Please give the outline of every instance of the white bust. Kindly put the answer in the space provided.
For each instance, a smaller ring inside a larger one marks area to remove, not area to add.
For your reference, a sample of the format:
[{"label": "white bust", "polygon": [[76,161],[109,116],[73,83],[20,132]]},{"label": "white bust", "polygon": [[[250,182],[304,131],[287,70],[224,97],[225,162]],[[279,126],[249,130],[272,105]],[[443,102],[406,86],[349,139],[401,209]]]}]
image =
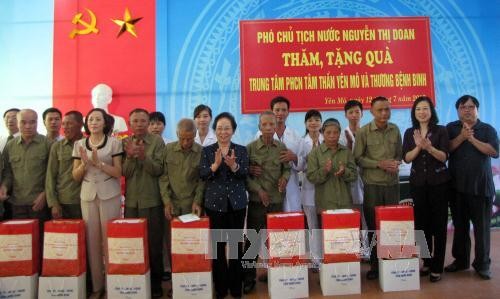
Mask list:
[{"label": "white bust", "polygon": [[105,84],[101,83],[93,88],[91,92],[92,99],[91,97],[92,104],[94,108],[100,108],[104,110],[112,116],[115,120],[114,124],[113,133],[125,132],[128,130],[125,119],[119,116],[109,113],[108,108],[109,105],[112,101],[112,88]]}]

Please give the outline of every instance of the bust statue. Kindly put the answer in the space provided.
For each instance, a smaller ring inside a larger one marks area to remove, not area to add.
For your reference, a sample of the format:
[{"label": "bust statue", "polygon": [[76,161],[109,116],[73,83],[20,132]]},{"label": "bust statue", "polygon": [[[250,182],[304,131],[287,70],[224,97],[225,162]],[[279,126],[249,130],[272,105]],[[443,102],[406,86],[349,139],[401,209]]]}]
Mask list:
[{"label": "bust statue", "polygon": [[100,108],[106,111],[109,115],[113,116],[114,120],[115,120],[113,129],[113,133],[125,132],[128,130],[125,119],[122,117],[109,113],[108,108],[109,105],[112,101],[112,88],[105,84],[101,83],[97,84],[92,90],[91,93],[92,99],[91,97],[92,104],[94,108]]}]

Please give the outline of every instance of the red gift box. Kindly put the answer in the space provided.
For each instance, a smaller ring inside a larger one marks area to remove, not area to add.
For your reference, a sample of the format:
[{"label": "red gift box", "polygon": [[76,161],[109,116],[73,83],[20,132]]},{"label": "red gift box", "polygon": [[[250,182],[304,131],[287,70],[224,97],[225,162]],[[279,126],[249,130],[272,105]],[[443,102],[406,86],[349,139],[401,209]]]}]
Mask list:
[{"label": "red gift box", "polygon": [[44,223],[44,245],[42,271],[42,276],[78,276],[86,271],[86,254],[85,231],[85,224],[83,220],[66,220],[65,219],[48,221]]},{"label": "red gift box", "polygon": [[323,245],[323,263],[352,262],[360,261],[360,212],[356,210],[344,209],[346,210],[335,210],[323,211],[321,215],[322,219]]},{"label": "red gift box", "polygon": [[147,219],[137,218],[139,219],[118,219],[109,221],[107,225],[108,266],[107,269],[108,274],[124,274],[141,275],[146,273],[149,269],[148,239],[147,228]]},{"label": "red gift box", "polygon": [[36,219],[24,219],[22,220],[11,220],[0,223],[0,277],[15,276],[30,276],[39,272],[39,221]]},{"label": "red gift box", "polygon": [[291,212],[287,213],[271,213],[267,214],[267,224],[269,256],[269,263],[271,266],[286,265],[299,265],[307,262],[305,248],[306,244],[305,239],[305,227],[304,214],[301,212]]},{"label": "red gift box", "polygon": [[377,235],[377,254],[378,258],[392,259],[409,258],[418,256],[417,249],[415,244],[414,217],[413,207],[402,205],[394,205],[392,206],[379,206],[375,207],[375,212]]},{"label": "red gift box", "polygon": [[212,261],[209,257],[210,240],[209,233],[210,223],[208,217],[201,217],[200,220],[185,223],[176,218],[171,221],[171,235],[172,273],[199,272],[207,272],[211,271],[211,267]]}]

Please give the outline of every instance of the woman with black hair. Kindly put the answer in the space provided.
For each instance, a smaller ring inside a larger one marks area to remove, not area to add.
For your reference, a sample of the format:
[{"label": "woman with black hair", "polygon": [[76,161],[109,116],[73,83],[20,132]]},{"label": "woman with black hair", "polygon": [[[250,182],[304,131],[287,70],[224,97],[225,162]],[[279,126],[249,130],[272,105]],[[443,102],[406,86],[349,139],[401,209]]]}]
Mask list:
[{"label": "woman with black hair", "polygon": [[423,96],[416,99],[411,110],[412,127],[406,130],[403,140],[403,157],[406,163],[412,163],[410,178],[410,191],[414,202],[415,230],[423,230],[432,258],[424,258],[424,265],[421,271],[421,275],[430,275],[430,282],[440,281],[443,270],[446,245],[448,209],[448,196],[450,176],[445,162],[448,158],[449,146],[449,139],[446,127],[438,125],[438,118],[432,100],[427,97]]}]

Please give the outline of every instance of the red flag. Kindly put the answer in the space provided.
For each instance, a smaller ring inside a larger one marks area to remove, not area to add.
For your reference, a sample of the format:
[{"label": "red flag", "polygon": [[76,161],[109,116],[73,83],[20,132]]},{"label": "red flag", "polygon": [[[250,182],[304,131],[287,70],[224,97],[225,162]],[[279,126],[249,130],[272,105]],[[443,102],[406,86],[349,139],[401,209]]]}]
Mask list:
[{"label": "red flag", "polygon": [[[130,111],[135,108],[140,107],[149,110],[155,110],[156,101],[155,62],[155,1],[131,0],[127,1],[115,0],[102,0],[98,1],[84,0],[55,0],[54,17],[54,50],[53,73],[53,104],[64,112],[75,109],[87,114],[92,107],[90,92],[99,83],[105,83],[113,89],[113,99],[108,108],[110,113],[121,116],[127,119]],[[136,19],[141,18],[133,24],[137,37],[126,31],[118,37],[120,26],[111,20],[124,20],[126,9],[129,10],[131,22]],[[91,32],[87,34],[75,34],[74,38],[69,37],[71,32],[76,29],[81,33]]]}]

